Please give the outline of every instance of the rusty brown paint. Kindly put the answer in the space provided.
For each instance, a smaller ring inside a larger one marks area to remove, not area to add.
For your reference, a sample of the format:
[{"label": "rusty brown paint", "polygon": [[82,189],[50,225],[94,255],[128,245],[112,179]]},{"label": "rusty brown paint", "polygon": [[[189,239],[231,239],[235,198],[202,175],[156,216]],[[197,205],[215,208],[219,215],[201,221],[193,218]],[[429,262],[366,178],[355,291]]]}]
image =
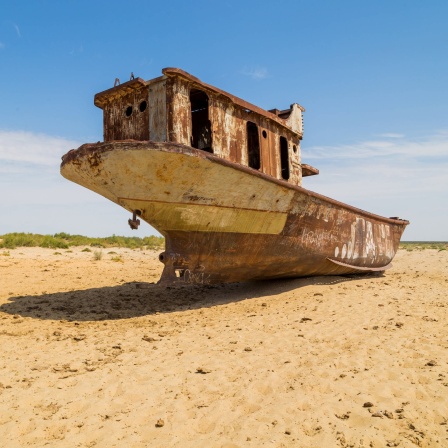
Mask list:
[{"label": "rusty brown paint", "polygon": [[108,104],[115,101],[120,99],[123,96],[134,92],[134,91],[146,86],[146,82],[140,78],[135,79],[118,85],[112,88],[105,91],[99,93],[95,95],[94,100],[95,105],[100,108],[104,108]]},{"label": "rusty brown paint", "polygon": [[145,86],[134,90],[105,105],[104,108],[104,140],[107,141],[132,139],[137,140],[149,140],[149,129],[148,124],[149,120],[148,97],[148,88]]},{"label": "rusty brown paint", "polygon": [[[309,275],[332,275],[385,270],[389,267],[408,221],[386,218],[366,212],[302,188],[302,177],[318,174],[318,169],[301,162],[300,142],[302,138],[302,107],[294,103],[289,109],[265,111],[247,102],[205,83],[179,69],[165,69],[161,77],[148,81],[138,78],[95,95],[95,104],[104,110],[104,143],[87,144],[64,155],[60,171],[65,177],[103,195],[134,214],[129,223],[135,229],[138,225],[137,215],[154,227],[166,237],[166,249],[160,258],[165,266],[160,282],[164,284],[179,283],[212,283],[264,278],[293,277]],[[249,167],[247,122],[252,122],[251,135],[258,132],[261,164],[259,171]],[[202,125],[208,125],[213,154],[190,146],[200,139],[192,134]],[[280,148],[281,137],[287,145],[290,177],[286,180],[282,179]],[[195,127],[190,99],[201,112],[207,106],[207,114],[195,115]],[[138,109],[146,101],[144,110]]]},{"label": "rusty brown paint", "polygon": [[303,177],[308,176],[316,175],[319,174],[319,170],[315,168],[310,165],[306,164],[301,164],[302,175]]}]

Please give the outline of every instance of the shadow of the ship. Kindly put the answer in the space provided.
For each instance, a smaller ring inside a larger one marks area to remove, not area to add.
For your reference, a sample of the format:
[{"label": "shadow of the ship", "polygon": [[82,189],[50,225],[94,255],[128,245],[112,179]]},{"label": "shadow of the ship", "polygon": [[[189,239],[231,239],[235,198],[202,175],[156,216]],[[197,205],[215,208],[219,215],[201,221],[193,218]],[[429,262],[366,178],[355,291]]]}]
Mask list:
[{"label": "shadow of the ship", "polygon": [[[127,283],[119,286],[105,287],[37,295],[33,295],[10,297],[7,302],[0,306],[0,311],[16,316],[53,320],[82,321],[97,321],[126,319],[157,314],[179,312],[228,304],[263,297],[268,301],[270,296],[286,293],[300,292],[304,287],[312,285],[331,285],[356,279],[361,276],[331,276],[326,277],[314,277],[284,280],[257,281],[216,285],[163,287],[155,285],[148,284],[146,288],[139,289],[136,283]],[[375,277],[372,275],[367,275],[362,278]]]}]

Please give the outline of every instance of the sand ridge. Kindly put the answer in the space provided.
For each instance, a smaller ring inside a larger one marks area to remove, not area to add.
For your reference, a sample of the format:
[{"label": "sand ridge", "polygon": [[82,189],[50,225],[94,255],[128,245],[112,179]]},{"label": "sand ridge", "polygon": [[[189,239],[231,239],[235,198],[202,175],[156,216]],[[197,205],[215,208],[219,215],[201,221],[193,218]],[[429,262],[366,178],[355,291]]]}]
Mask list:
[{"label": "sand ridge", "polygon": [[162,270],[156,252],[125,249],[102,249],[100,260],[83,248],[61,249],[20,248],[0,251],[0,438],[6,446],[143,447],[260,447],[321,447],[448,446],[448,347],[447,330],[448,252],[432,250],[406,252],[401,249],[394,260],[394,267],[383,276],[326,277],[223,285],[138,289],[136,282],[156,282]]}]

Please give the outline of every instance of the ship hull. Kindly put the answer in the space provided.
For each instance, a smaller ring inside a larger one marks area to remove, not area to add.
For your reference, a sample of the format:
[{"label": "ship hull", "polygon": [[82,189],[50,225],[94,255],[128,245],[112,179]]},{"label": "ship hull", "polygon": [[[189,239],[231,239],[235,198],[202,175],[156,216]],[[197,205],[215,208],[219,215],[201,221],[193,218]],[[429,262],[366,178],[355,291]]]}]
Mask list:
[{"label": "ship hull", "polygon": [[386,218],[369,213],[199,150],[175,143],[122,141],[84,145],[65,154],[60,171],[64,177],[100,194],[137,215],[159,231],[165,238],[166,248],[159,258],[165,264],[160,284],[190,283],[201,284],[259,279],[321,275],[336,275],[382,271],[388,268],[397,250],[401,236],[408,222],[403,220]]}]

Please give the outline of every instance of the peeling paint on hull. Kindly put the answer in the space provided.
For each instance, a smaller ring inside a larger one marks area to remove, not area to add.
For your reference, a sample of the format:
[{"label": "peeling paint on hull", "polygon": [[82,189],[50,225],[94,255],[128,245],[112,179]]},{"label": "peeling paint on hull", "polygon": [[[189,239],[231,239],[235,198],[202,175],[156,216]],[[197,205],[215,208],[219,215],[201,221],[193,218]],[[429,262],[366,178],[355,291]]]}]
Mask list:
[{"label": "peeling paint on hull", "polygon": [[159,257],[165,266],[160,284],[187,283],[202,284],[268,278],[295,277],[317,275],[336,275],[383,270],[389,267],[408,221],[385,218],[369,213],[216,156],[181,144],[131,141],[116,141],[85,145],[66,154],[61,165],[61,172],[64,177],[102,195],[132,212],[138,211],[140,217],[166,237],[166,250]]}]

